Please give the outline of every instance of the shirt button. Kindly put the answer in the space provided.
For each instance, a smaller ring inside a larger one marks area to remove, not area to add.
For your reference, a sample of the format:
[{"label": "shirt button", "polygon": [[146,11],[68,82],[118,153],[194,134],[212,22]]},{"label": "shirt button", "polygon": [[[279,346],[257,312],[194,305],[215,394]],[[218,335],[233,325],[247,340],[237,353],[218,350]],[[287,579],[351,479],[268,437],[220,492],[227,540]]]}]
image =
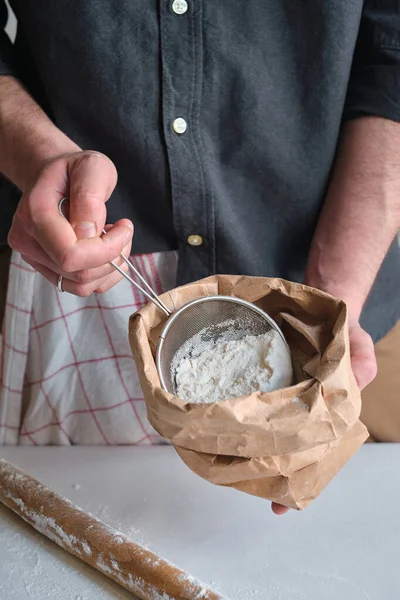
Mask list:
[{"label": "shirt button", "polygon": [[175,13],[180,15],[186,13],[188,9],[188,5],[186,1],[187,0],[174,0],[172,4],[172,8]]},{"label": "shirt button", "polygon": [[203,243],[203,238],[199,235],[198,235],[193,234],[188,236],[187,241],[191,246],[201,246]]},{"label": "shirt button", "polygon": [[172,126],[173,130],[178,134],[182,134],[186,132],[187,128],[187,122],[182,118],[177,118],[173,121]]}]

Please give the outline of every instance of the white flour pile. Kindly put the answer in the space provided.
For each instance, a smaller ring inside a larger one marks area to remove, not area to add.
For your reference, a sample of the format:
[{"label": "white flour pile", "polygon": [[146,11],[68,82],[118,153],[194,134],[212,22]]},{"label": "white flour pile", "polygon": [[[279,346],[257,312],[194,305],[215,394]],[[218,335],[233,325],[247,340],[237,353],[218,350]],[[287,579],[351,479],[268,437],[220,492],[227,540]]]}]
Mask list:
[{"label": "white flour pile", "polygon": [[[184,400],[195,403],[211,403],[226,399],[237,397],[257,391],[266,392],[289,386],[292,382],[293,374],[290,352],[278,332],[272,330],[267,333],[256,336],[248,335],[239,340],[227,341],[222,338],[210,343],[207,349],[197,353],[187,352],[183,359],[180,351],[172,366],[175,375],[176,395]],[[195,349],[197,344],[193,339],[186,342],[185,346]]]}]

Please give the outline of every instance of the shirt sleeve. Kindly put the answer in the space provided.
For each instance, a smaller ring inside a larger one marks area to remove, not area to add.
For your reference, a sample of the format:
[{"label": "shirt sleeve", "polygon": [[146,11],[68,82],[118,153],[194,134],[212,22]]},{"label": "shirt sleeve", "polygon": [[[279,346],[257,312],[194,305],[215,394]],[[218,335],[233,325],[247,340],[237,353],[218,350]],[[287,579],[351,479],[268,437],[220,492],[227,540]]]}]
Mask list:
[{"label": "shirt sleeve", "polygon": [[13,49],[13,45],[4,29],[7,23],[8,17],[8,10],[4,1],[0,0],[0,75],[13,75],[17,76],[17,69]]},{"label": "shirt sleeve", "polygon": [[351,119],[363,116],[377,116],[400,122],[400,0],[365,0],[349,84],[343,119]]}]

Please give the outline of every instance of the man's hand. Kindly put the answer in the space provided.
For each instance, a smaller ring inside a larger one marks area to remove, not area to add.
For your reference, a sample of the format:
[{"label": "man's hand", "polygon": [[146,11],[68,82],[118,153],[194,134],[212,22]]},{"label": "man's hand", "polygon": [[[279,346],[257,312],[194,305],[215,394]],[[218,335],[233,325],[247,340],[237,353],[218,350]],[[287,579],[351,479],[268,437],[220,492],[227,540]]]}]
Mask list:
[{"label": "man's hand", "polygon": [[[22,255],[25,261],[56,286],[58,276],[62,274],[64,291],[80,296],[87,296],[94,292],[105,292],[117,283],[122,277],[109,263],[113,259],[124,271],[128,267],[118,255],[122,252],[129,256],[134,225],[124,218],[108,229],[107,235],[100,237],[106,218],[105,204],[117,183],[117,174],[113,163],[100,153],[78,151],[45,162],[29,189],[24,193],[13,221],[8,240],[11,247]],[[69,221],[59,214],[58,202],[65,195],[69,195]]]},{"label": "man's hand", "polygon": [[[311,248],[305,279],[305,283],[344,300],[348,306],[351,361],[354,375],[361,390],[374,379],[377,369],[372,339],[359,325],[360,315],[383,260],[400,227],[400,124],[376,117],[368,117],[349,122],[344,127],[328,192],[319,220]],[[275,514],[284,514],[288,509],[273,502],[272,509]]]},{"label": "man's hand", "polygon": [[[377,367],[373,342],[371,338],[365,330],[363,330],[357,320],[349,317],[349,327],[350,349],[352,369],[360,390],[367,386],[375,377],[377,372]],[[271,506],[273,512],[277,515],[284,515],[289,509],[279,504],[273,502]]]},{"label": "man's hand", "polygon": [[372,339],[366,331],[362,329],[358,321],[349,317],[349,324],[350,351],[352,368],[356,380],[360,390],[364,389],[376,377],[377,371],[377,366],[373,342]]},{"label": "man's hand", "polygon": [[[122,276],[108,263],[113,259],[124,270],[128,270],[126,265],[119,257],[120,251],[129,256],[133,231],[133,224],[125,218],[107,229],[107,235],[100,237],[106,218],[105,204],[116,185],[117,175],[114,165],[106,156],[95,152],[82,152],[78,145],[59,130],[27,92],[19,81],[10,76],[0,76],[0,171],[16,185],[23,193],[9,236],[9,245],[21,254],[24,259],[53,284],[57,283],[59,274],[63,277],[63,290],[81,296],[86,296],[94,292],[104,292],[117,283]],[[69,222],[60,215],[58,208],[59,200],[69,195],[70,203]]]}]

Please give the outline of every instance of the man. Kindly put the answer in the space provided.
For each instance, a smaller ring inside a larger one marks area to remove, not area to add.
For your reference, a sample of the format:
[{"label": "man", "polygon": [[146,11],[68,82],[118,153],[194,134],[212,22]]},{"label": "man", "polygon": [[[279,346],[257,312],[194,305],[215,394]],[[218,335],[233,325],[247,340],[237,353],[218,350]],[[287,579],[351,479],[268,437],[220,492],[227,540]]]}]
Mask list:
[{"label": "man", "polygon": [[[66,439],[56,438],[56,443],[83,443],[79,431],[85,430],[74,408],[80,389],[100,436],[100,442],[109,443],[111,434],[100,421],[105,374],[96,373],[97,390],[88,394],[82,381],[82,365],[99,357],[79,358],[75,342],[81,328],[69,329],[68,316],[81,310],[81,304],[66,313],[73,294],[83,304],[91,294],[111,290],[121,277],[108,264],[122,252],[130,252],[134,222],[134,254],[145,256],[142,265],[155,280],[174,270],[172,254],[178,249],[177,284],[198,279],[217,272],[281,277],[310,284],[346,301],[348,306],[353,370],[361,389],[377,374],[373,343],[389,339],[392,349],[386,363],[395,363],[394,351],[399,348],[400,251],[394,240],[400,224],[400,3],[394,0],[372,1],[309,0],[299,3],[279,0],[242,2],[197,0],[128,1],[42,2],[38,12],[37,3],[15,0],[11,3],[19,20],[19,33],[14,47],[3,35],[0,58],[0,170],[5,174],[1,191],[1,234],[15,252],[10,278],[8,322],[15,338],[27,340],[23,349],[25,382],[2,384],[20,399],[18,419],[7,427],[13,443],[55,443],[53,438],[37,438],[42,430],[57,426]],[[40,342],[58,350],[69,343],[77,392],[65,400],[66,389],[59,393],[53,375],[68,367],[61,362],[46,371],[53,355],[39,344],[33,352],[34,334],[15,333],[13,307],[20,297],[23,268],[29,272],[29,305],[18,309],[21,321],[27,316],[26,331],[36,332],[59,318],[66,327],[65,337],[50,332]],[[365,421],[381,440],[385,434],[368,415],[396,404],[395,368],[389,368],[393,384],[387,383],[387,397],[367,396]],[[41,354],[41,402],[28,394],[35,384],[30,368]],[[70,195],[69,224],[58,212],[58,199]],[[37,304],[55,307],[51,317],[37,317]],[[40,408],[51,411],[53,421],[41,425]],[[105,222],[107,201],[108,223],[115,223],[104,238],[99,236]],[[400,440],[400,415],[388,415]],[[117,356],[109,327],[105,326],[109,342]],[[98,312],[105,316],[107,306],[98,304]],[[49,282],[35,276],[26,263]],[[99,443],[94,433],[87,443]],[[119,370],[119,389],[125,385]],[[95,336],[94,326],[84,335]],[[45,388],[51,378],[54,388]]]}]

